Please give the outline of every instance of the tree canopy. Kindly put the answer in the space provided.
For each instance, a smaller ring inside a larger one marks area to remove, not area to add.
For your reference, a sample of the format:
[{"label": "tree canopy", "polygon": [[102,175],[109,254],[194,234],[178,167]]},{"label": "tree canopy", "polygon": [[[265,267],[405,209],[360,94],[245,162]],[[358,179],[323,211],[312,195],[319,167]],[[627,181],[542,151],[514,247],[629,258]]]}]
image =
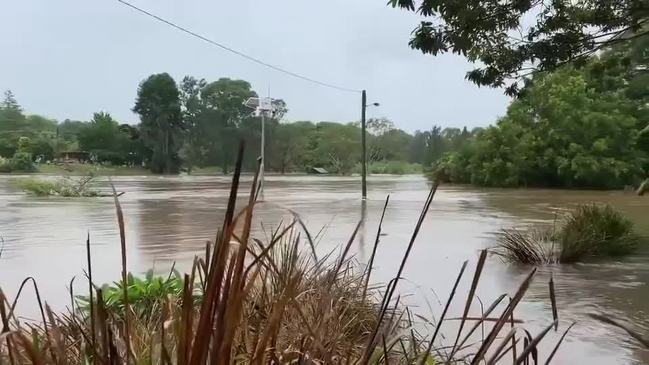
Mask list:
[{"label": "tree canopy", "polygon": [[494,87],[506,87],[506,93],[512,95],[518,93],[520,85],[519,81],[535,71],[552,71],[567,63],[582,64],[597,51],[625,43],[648,34],[649,4],[646,0],[595,0],[581,1],[559,0],[510,0],[506,1],[482,0],[389,0],[389,5],[418,13],[424,18],[412,33],[410,46],[427,54],[437,55],[449,52],[461,55],[481,65],[467,74],[467,78],[478,85],[486,85]]},{"label": "tree canopy", "polygon": [[435,164],[438,176],[451,181],[493,186],[531,186],[613,188],[636,184],[648,174],[649,144],[644,131],[649,123],[648,107],[649,95],[649,84],[641,80],[646,76],[642,71],[647,65],[646,55],[647,39],[637,39],[630,47],[614,48],[595,57],[591,57],[586,65],[578,69],[572,66],[565,66],[551,73],[538,74],[528,82],[521,97],[511,103],[505,116],[494,126],[488,128],[472,137],[465,149],[445,156]]},{"label": "tree canopy", "polygon": [[174,79],[167,73],[152,75],[141,83],[138,89],[138,94],[133,111],[140,116],[141,124],[140,128],[143,140],[152,152],[150,167],[152,171],[160,173],[174,173],[179,171],[180,165],[179,151],[182,145],[182,133],[185,128],[181,112],[180,93]]}]

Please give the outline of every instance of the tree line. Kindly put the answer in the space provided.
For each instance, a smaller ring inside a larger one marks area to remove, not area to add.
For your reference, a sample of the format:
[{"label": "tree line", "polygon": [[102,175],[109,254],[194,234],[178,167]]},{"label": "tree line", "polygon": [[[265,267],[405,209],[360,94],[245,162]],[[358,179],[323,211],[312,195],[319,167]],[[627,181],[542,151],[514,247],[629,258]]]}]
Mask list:
[{"label": "tree line", "polygon": [[[371,173],[400,173],[430,171],[434,177],[447,181],[487,186],[521,187],[615,188],[636,184],[648,176],[649,167],[649,36],[636,38],[586,59],[583,64],[566,65],[547,72],[538,72],[528,78],[504,116],[487,128],[442,128],[438,126],[411,134],[399,129],[389,120],[381,118],[368,120],[368,156]],[[133,111],[140,117],[137,125],[121,124],[105,112],[96,113],[89,122],[69,121],[59,122],[36,115],[25,115],[11,92],[7,92],[0,108],[0,154],[8,160],[1,169],[29,169],[30,160],[50,161],[65,151],[78,150],[89,152],[97,162],[118,165],[142,165],[157,173],[173,173],[198,167],[217,166],[226,174],[232,167],[234,151],[239,140],[246,140],[247,150],[244,168],[254,170],[260,151],[260,118],[243,102],[257,95],[247,81],[224,78],[212,82],[187,76],[177,83],[168,73],[152,75],[140,83]],[[315,167],[322,167],[333,173],[347,174],[359,171],[361,131],[358,122],[348,123],[298,121],[291,123],[281,122],[289,107],[281,100],[275,100],[273,113],[266,120],[266,168],[280,173],[309,171]]]},{"label": "tree line", "polygon": [[[121,123],[105,112],[96,112],[89,121],[65,120],[61,122],[36,115],[26,115],[11,92],[7,91],[0,107],[0,155],[6,159],[4,170],[31,170],[30,161],[39,162],[52,161],[69,151],[88,152],[95,163],[134,166],[145,166],[155,173],[176,173],[182,170],[190,172],[195,168],[218,166],[225,174],[232,169],[236,147],[240,139],[246,141],[245,169],[254,170],[260,151],[261,121],[255,110],[243,104],[248,99],[258,96],[247,81],[224,78],[211,82],[188,76],[177,82],[167,73],[152,75],[140,83],[133,110],[139,117],[140,123],[136,125]],[[332,173],[348,174],[359,171],[361,156],[360,142],[362,133],[358,122],[348,123],[299,121],[290,123],[281,121],[289,108],[283,100],[273,100],[273,111],[266,119],[266,168],[280,173],[307,172],[316,167],[322,167]],[[417,131],[413,135],[397,128],[389,119],[379,118],[367,121],[368,159],[371,173],[420,173],[422,167],[430,166],[446,152],[456,150],[478,130],[434,127],[429,131]]]}]

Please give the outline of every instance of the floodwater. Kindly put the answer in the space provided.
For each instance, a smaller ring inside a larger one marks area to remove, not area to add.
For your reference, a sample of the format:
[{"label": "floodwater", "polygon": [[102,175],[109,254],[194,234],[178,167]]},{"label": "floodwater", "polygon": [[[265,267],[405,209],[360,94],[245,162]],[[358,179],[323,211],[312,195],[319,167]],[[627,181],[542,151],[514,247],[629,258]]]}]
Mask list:
[{"label": "floodwater", "polygon": [[[649,199],[622,192],[475,189],[468,187],[446,186],[438,191],[413,249],[399,289],[414,311],[424,316],[438,316],[463,262],[469,259],[469,266],[449,316],[460,316],[479,251],[494,245],[494,233],[502,228],[542,222],[551,224],[559,211],[583,202],[594,201],[610,203],[634,221],[640,233],[649,236]],[[24,277],[33,276],[39,284],[41,296],[56,308],[64,308],[69,302],[68,285],[75,276],[79,284],[72,285],[78,293],[83,290],[86,233],[91,234],[94,280],[100,283],[118,279],[120,271],[120,247],[114,207],[111,198],[39,198],[25,195],[13,186],[14,176],[0,176],[0,235],[3,241],[0,262],[0,287],[12,298]],[[516,315],[532,333],[536,333],[553,321],[547,285],[551,273],[554,277],[560,318],[560,333],[551,332],[541,353],[547,355],[563,330],[574,321],[578,322],[569,333],[556,358],[556,363],[571,364],[581,361],[588,364],[643,363],[649,361],[649,355],[619,330],[594,322],[586,314],[604,312],[629,321],[639,332],[649,334],[649,253],[642,252],[629,258],[541,268]],[[222,221],[230,177],[180,177],[117,177],[113,179],[117,190],[126,192],[120,199],[125,215],[129,271],[142,273],[151,268],[164,273],[175,261],[178,269],[186,269],[194,256],[203,252],[206,241],[213,238]],[[317,236],[319,250],[327,252],[345,243],[361,217],[360,187],[358,177],[267,176],[265,188],[266,203],[257,207],[254,235],[262,240],[271,229],[289,218],[288,209],[295,211],[303,218],[312,235]],[[369,180],[365,230],[354,246],[357,259],[364,263],[371,249],[382,207],[388,193],[390,198],[373,276],[375,283],[386,283],[395,274],[431,185],[424,178],[412,176],[398,177],[372,176]],[[498,258],[490,256],[477,293],[486,306],[503,292],[512,294],[531,268],[502,263]],[[23,316],[35,314],[33,300],[24,296]],[[481,313],[477,303],[470,312],[476,316]],[[244,187],[248,188],[251,180],[244,178]],[[450,334],[445,343],[454,341]],[[105,182],[100,188],[109,190]]]}]

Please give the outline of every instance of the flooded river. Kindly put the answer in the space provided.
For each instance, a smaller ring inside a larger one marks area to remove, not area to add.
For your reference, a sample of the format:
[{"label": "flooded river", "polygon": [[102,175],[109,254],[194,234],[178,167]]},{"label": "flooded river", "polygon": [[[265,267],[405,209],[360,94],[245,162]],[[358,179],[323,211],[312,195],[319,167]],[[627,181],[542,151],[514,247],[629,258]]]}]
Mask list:
[{"label": "flooded river", "polygon": [[[649,236],[649,199],[619,192],[597,192],[542,190],[503,190],[448,186],[439,190],[417,240],[407,266],[401,292],[413,294],[407,299],[421,315],[438,315],[464,259],[474,264],[480,250],[494,245],[494,233],[503,228],[538,222],[552,222],[557,211],[582,202],[597,201],[610,203],[634,221],[640,233]],[[0,176],[0,236],[3,240],[0,261],[0,286],[11,298],[24,277],[33,276],[39,284],[42,296],[57,308],[64,308],[68,299],[67,285],[74,276],[81,282],[85,265],[85,237],[88,232],[92,241],[93,269],[97,283],[118,279],[120,270],[120,253],[114,206],[110,198],[38,198],[25,195],[14,187],[15,176]],[[642,252],[627,259],[541,268],[517,314],[532,332],[537,332],[552,321],[547,285],[550,273],[554,275],[562,329],[577,321],[558,355],[558,364],[572,364],[578,361],[589,364],[644,363],[649,361],[649,355],[619,331],[588,320],[587,313],[604,312],[630,320],[641,331],[649,335],[649,254]],[[113,179],[117,189],[125,192],[121,199],[125,215],[130,272],[143,272],[153,267],[160,272],[169,269],[174,261],[179,269],[186,269],[193,256],[202,252],[206,241],[213,238],[222,221],[230,177],[118,177]],[[299,213],[314,236],[318,234],[319,250],[328,251],[346,242],[361,216],[360,186],[358,178],[300,176],[268,176],[265,195],[268,204],[259,205],[254,234],[263,240],[264,234],[287,217],[287,207]],[[372,176],[369,181],[369,192],[364,239],[359,239],[354,248],[359,261],[366,260],[386,196],[391,195],[373,278],[377,282],[386,282],[395,274],[430,186],[423,177],[388,177]],[[499,259],[490,257],[477,293],[486,305],[502,293],[512,293],[530,268],[501,263]],[[475,267],[470,265],[451,316],[458,316]],[[559,337],[552,333],[549,346]],[[24,308],[25,315],[35,312]],[[480,315],[477,306],[472,314]]]}]

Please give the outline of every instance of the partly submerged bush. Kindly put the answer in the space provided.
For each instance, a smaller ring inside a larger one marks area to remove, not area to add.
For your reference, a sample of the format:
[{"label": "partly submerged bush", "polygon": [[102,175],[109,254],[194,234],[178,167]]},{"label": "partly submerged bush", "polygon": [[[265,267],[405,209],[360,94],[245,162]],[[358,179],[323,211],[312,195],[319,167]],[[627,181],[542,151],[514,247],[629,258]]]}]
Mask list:
[{"label": "partly submerged bush", "polygon": [[42,179],[30,178],[21,179],[17,181],[17,186],[25,192],[38,196],[51,196],[74,197],[94,197],[99,195],[98,191],[94,190],[90,186],[94,178],[93,175],[79,178],[66,177],[55,181]]},{"label": "partly submerged bush", "polygon": [[534,228],[526,230],[510,229],[503,230],[498,238],[496,253],[510,261],[527,264],[567,263],[576,262],[589,257],[600,256],[617,256],[632,253],[638,246],[640,238],[634,231],[632,222],[608,205],[592,204],[587,204],[579,206],[564,217],[557,228],[548,229]]}]

